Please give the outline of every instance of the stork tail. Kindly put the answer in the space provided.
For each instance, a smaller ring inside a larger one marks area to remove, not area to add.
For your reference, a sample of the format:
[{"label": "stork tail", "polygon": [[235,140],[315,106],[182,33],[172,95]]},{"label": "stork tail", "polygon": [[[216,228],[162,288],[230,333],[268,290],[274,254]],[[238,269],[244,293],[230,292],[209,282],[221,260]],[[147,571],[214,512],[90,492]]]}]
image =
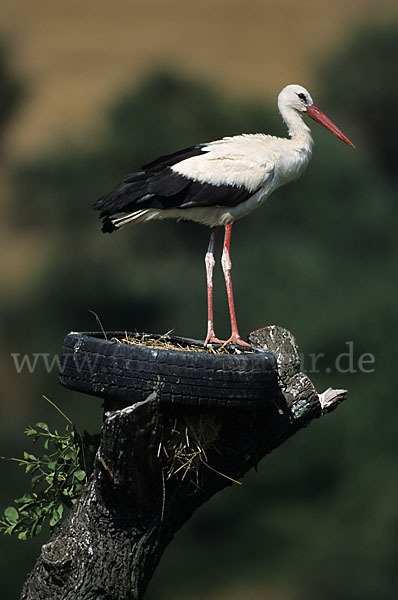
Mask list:
[{"label": "stork tail", "polygon": [[147,215],[150,211],[147,209],[143,209],[138,211],[137,211],[120,216],[116,217],[105,216],[103,219],[102,230],[105,233],[110,233],[130,223],[135,224],[144,221]]}]

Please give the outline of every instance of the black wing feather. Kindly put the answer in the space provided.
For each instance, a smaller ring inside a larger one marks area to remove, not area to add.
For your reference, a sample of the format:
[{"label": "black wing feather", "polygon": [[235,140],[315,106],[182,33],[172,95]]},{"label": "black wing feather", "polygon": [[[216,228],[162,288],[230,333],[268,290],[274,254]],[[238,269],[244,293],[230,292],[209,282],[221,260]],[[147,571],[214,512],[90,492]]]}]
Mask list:
[{"label": "black wing feather", "polygon": [[201,154],[203,148],[207,144],[201,144],[184,149],[169,155],[163,156],[144,166],[142,171],[135,173],[128,174],[118,186],[107,195],[99,199],[94,203],[93,207],[101,212],[100,217],[109,217],[123,213],[130,213],[136,210],[155,208],[164,210],[171,209],[186,209],[195,207],[216,206],[235,206],[251,197],[255,192],[247,190],[244,186],[222,185],[214,185],[190,179],[173,171],[170,167],[187,158]]},{"label": "black wing feather", "polygon": [[228,206],[233,207],[250,198],[254,193],[249,191],[244,186],[216,185],[194,181],[191,185],[185,196],[180,208],[184,209],[188,208],[210,206]]},{"label": "black wing feather", "polygon": [[188,158],[202,154],[203,149],[208,144],[196,144],[198,145],[191,146],[175,152],[171,154],[162,156],[147,164],[142,167],[146,171],[150,171],[157,170],[162,168],[169,167]]},{"label": "black wing feather", "polygon": [[153,174],[147,178],[146,188],[148,192],[157,195],[168,198],[180,193],[191,184],[191,180],[172,171],[169,166],[158,173]]}]

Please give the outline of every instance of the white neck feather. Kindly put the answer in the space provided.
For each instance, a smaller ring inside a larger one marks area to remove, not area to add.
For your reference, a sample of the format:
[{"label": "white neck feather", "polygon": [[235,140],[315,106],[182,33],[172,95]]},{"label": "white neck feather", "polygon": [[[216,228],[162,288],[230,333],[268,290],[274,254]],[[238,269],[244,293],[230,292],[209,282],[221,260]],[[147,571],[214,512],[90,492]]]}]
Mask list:
[{"label": "white neck feather", "polygon": [[290,138],[295,145],[296,146],[301,148],[310,150],[313,144],[313,140],[310,129],[303,120],[302,115],[293,108],[284,106],[280,111],[283,119],[288,128]]}]

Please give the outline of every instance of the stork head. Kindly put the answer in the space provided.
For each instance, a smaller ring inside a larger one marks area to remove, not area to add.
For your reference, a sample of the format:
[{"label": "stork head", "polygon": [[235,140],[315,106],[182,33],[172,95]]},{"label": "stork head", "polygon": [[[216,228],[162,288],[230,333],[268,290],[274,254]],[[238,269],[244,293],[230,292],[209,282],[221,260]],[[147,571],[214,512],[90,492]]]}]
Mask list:
[{"label": "stork head", "polygon": [[315,120],[341,140],[350,146],[355,148],[354,144],[350,141],[332,121],[315,105],[309,92],[302,86],[295,84],[291,84],[283,88],[278,97],[278,106],[282,116],[288,109],[293,110],[300,114],[305,113],[314,120]]},{"label": "stork head", "polygon": [[303,87],[299,85],[295,84],[290,84],[283,88],[278,97],[278,106],[280,111],[282,112],[284,108],[291,108],[298,112],[302,113],[307,111],[308,106],[313,105],[313,101],[311,96],[307,90]]}]

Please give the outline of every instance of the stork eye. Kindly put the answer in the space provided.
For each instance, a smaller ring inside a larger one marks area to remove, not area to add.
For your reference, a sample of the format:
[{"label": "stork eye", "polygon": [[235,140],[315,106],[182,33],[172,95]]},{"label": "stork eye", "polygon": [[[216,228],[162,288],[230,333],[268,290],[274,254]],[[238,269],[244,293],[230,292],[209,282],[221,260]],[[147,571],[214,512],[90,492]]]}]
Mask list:
[{"label": "stork eye", "polygon": [[304,93],[297,93],[298,97],[305,102],[307,102],[307,99]]}]

